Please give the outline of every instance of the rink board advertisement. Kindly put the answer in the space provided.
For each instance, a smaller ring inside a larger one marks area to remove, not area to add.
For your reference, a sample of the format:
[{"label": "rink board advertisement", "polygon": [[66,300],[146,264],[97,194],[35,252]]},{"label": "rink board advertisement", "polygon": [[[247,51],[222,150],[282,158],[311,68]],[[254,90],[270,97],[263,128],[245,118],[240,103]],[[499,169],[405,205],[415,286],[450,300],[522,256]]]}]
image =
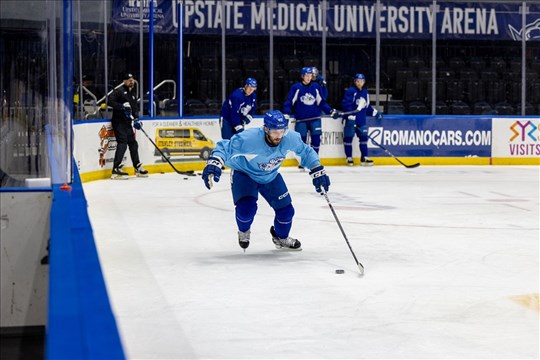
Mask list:
[{"label": "rink board advertisement", "polygon": [[540,122],[540,118],[493,118],[493,141],[492,156],[499,158],[536,158],[540,157],[540,133],[539,128]]},{"label": "rink board advertisement", "polygon": [[[157,145],[171,163],[178,165],[179,170],[182,170],[182,164],[204,163],[205,159],[214,147],[216,141],[220,139],[220,129],[216,119],[200,119],[166,119],[142,121],[144,130],[150,139],[150,141],[142,131],[136,131],[135,136],[138,143],[140,160],[147,168],[151,169],[153,165],[161,165],[163,171],[170,171],[172,168],[152,143],[151,140]],[[77,164],[81,174],[95,171],[112,169],[117,144],[113,129],[110,122],[98,121],[77,122],[74,128],[75,140],[74,151]],[[132,166],[128,148],[122,161],[128,167]]]},{"label": "rink board advertisement", "polygon": [[[282,0],[270,6],[269,2],[264,0],[222,1],[184,0],[183,5],[183,34],[221,35],[223,18],[227,35],[246,36],[267,36],[272,25],[274,36],[320,37],[325,19],[328,37],[373,38],[376,32],[376,5],[374,1],[345,0],[326,1],[326,9],[320,0]],[[538,41],[540,5],[529,3],[523,28],[520,10],[521,2],[505,4],[495,3],[484,4],[480,2],[438,2],[439,11],[434,15],[431,1],[394,1],[381,4],[380,13],[381,38],[431,39],[432,27],[436,16],[437,38],[441,40],[455,39],[502,40],[520,41],[523,33],[527,40]],[[112,7],[112,23],[117,31],[139,32],[141,0],[114,0]],[[179,12],[176,5],[179,1],[163,0],[153,0],[154,10],[154,31],[158,33],[177,33]],[[144,28],[148,29],[149,9],[149,1],[143,1],[142,6]]]},{"label": "rink board advertisement", "polygon": [[[491,118],[476,117],[424,116],[397,119],[387,116],[381,121],[372,120],[368,122],[370,136],[379,144],[388,149],[396,156],[415,157],[491,157]],[[370,141],[370,157],[385,156],[385,152]]]},{"label": "rink board advertisement", "polygon": [[[484,159],[485,165],[495,158],[515,160],[511,164],[537,164],[540,157],[539,125],[540,117],[519,117],[497,118],[478,116],[389,116],[379,121],[372,118],[367,119],[370,137],[397,157],[423,160],[430,164],[468,164],[467,159]],[[181,172],[187,169],[202,170],[207,158],[221,137],[219,121],[214,117],[191,117],[183,119],[171,119],[142,120],[144,130],[150,139],[141,131],[136,131],[135,135],[138,142],[140,160],[150,172],[174,172],[169,161]],[[110,122],[102,120],[90,120],[76,123],[74,127],[75,141],[75,158],[82,177],[86,181],[110,176],[116,149],[116,140]],[[343,126],[341,121],[325,117],[322,122],[320,157],[330,164],[339,164],[344,161]],[[389,155],[370,140],[368,144],[370,157],[382,164],[388,164]],[[353,141],[353,155],[356,159],[360,156],[357,135]],[[124,155],[123,162],[129,170],[132,165],[128,150]],[[248,127],[262,126],[262,117],[258,115]],[[289,126],[294,131],[294,119]],[[294,159],[293,153],[287,159]],[[454,159],[450,163],[444,159]]]}]

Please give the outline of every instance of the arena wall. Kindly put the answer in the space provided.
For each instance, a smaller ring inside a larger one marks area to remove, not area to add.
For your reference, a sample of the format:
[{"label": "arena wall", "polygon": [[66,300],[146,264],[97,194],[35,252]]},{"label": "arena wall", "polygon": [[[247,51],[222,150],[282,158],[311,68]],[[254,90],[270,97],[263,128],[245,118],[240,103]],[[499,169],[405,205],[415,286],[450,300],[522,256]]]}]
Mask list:
[{"label": "arena wall", "polygon": [[[380,121],[368,119],[370,137],[404,162],[419,163],[425,165],[540,165],[540,142],[539,131],[540,117],[432,116],[415,116],[409,115],[395,116],[387,115]],[[83,182],[109,177],[116,147],[116,143],[110,122],[94,120],[75,123],[74,129],[75,143],[74,155]],[[157,131],[161,129],[196,128],[209,140],[214,143],[221,139],[218,119],[214,117],[192,117],[183,119],[167,118],[142,120],[144,131],[152,141],[156,142]],[[323,130],[320,153],[324,165],[345,165],[342,126],[342,121],[324,117],[322,122]],[[137,130],[136,135],[139,145],[140,158],[144,165],[151,173],[170,172],[174,171],[158,152],[143,132]],[[177,149],[186,150],[186,154],[171,153],[169,159],[179,171],[193,170],[200,171],[205,165],[204,156],[188,149],[193,144],[187,143],[174,145]],[[370,152],[369,156],[375,161],[375,165],[400,165],[395,159],[389,156],[370,140],[369,146]],[[296,158],[291,153],[283,166],[297,166]],[[355,161],[359,161],[358,139],[355,137],[353,148]],[[248,127],[262,126],[262,117],[257,117]],[[127,150],[125,161],[126,166],[130,171],[131,162]]]}]

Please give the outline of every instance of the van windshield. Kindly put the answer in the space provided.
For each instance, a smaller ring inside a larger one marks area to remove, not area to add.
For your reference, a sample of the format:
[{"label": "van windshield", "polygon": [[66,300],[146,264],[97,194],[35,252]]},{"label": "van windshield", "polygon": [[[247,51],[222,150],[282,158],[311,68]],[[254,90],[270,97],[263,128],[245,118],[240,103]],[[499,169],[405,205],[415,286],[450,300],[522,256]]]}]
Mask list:
[{"label": "van windshield", "polygon": [[201,131],[197,130],[194,130],[194,138],[197,140],[205,141],[207,140],[205,136],[203,135]]}]

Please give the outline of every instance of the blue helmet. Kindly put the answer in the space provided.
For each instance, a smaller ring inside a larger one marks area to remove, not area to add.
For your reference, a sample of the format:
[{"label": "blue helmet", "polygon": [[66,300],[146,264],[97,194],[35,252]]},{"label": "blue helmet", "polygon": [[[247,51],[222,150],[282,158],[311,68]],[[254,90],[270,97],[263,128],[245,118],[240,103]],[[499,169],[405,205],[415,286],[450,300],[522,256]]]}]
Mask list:
[{"label": "blue helmet", "polygon": [[250,86],[254,88],[257,88],[257,83],[256,79],[249,77],[251,78],[247,78],[245,82],[245,86]]},{"label": "blue helmet", "polygon": [[311,75],[313,72],[313,68],[311,67],[303,67],[301,71],[301,77],[304,77],[304,75],[309,74]]},{"label": "blue helmet", "polygon": [[266,113],[264,117],[264,125],[267,129],[271,130],[272,129],[277,129],[279,130],[288,128],[288,121],[284,116],[279,110],[274,110]]},{"label": "blue helmet", "polygon": [[366,80],[365,76],[366,75],[359,73],[355,75],[354,80]]},{"label": "blue helmet", "polygon": [[317,67],[313,66],[312,68],[312,72],[313,74],[318,73],[319,73],[319,71]]}]

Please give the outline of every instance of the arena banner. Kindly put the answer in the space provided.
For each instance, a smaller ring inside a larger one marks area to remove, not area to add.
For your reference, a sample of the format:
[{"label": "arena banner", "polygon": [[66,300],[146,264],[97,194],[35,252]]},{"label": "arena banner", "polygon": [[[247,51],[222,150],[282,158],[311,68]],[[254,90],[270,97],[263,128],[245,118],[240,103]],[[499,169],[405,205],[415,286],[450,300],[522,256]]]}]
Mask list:
[{"label": "arena banner", "polygon": [[493,145],[492,156],[499,158],[540,158],[540,117],[521,118],[514,117],[512,118],[493,118],[493,137],[494,141]]},{"label": "arena banner", "polygon": [[[369,136],[379,144],[388,149],[396,156],[415,157],[490,157],[492,144],[492,126],[491,117],[467,116],[454,117],[450,116],[387,116],[381,121],[369,120]],[[383,150],[370,141],[368,145],[370,149],[370,155],[374,157],[381,156],[386,156]]]},{"label": "arena banner", "polygon": [[[323,29],[323,18],[326,17],[327,37],[374,38],[376,31],[376,4],[372,1],[342,0],[327,1],[325,10],[320,0],[285,0],[277,2],[270,8],[268,1],[262,0],[231,1],[205,0],[183,0],[184,34],[221,35],[221,25],[225,19],[226,35],[267,36],[272,25],[274,36],[287,36],[320,37]],[[526,16],[526,26],[523,28],[520,7],[523,2],[501,3],[459,2],[446,2],[440,2],[436,18],[437,26],[437,37],[442,40],[456,39],[463,40],[521,40],[522,36],[531,41],[540,41],[540,4],[528,2],[528,12]],[[381,18],[380,30],[382,39],[431,39],[434,17],[431,1],[382,1],[380,10]],[[139,31],[140,7],[141,1],[143,5],[143,25],[148,26],[150,0],[113,0],[112,13],[112,23],[117,31]],[[152,0],[154,4],[154,30],[158,33],[176,33],[178,24],[177,0]]]}]

